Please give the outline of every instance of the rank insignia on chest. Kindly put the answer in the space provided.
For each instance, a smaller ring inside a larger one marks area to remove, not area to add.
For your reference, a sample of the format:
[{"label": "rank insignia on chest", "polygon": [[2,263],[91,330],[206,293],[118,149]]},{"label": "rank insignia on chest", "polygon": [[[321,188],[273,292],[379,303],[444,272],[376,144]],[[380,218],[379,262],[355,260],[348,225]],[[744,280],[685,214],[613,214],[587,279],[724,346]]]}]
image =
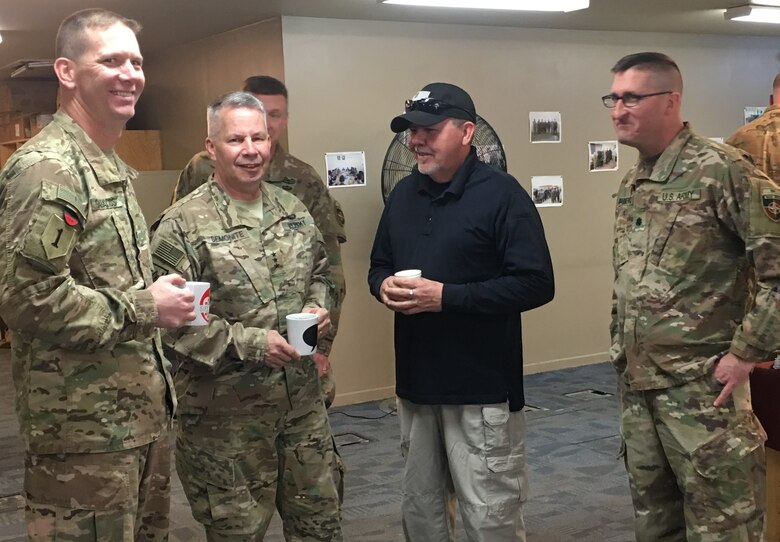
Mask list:
[{"label": "rank insignia on chest", "polygon": [[776,222],[780,221],[780,194],[776,193],[765,193],[761,195],[761,202],[765,213],[772,221]]}]

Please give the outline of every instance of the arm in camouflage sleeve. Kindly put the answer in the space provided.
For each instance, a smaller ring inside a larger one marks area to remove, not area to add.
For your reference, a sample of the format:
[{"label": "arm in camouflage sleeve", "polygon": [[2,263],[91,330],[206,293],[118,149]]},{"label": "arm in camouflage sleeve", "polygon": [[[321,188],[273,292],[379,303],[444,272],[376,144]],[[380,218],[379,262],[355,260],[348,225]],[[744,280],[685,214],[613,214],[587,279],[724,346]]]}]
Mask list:
[{"label": "arm in camouflage sleeve", "polygon": [[625,349],[623,343],[621,325],[618,316],[617,296],[613,288],[612,298],[610,331],[611,343],[609,352],[611,362],[616,363],[625,359]]},{"label": "arm in camouflage sleeve", "polygon": [[[180,359],[192,360],[207,366],[217,375],[237,361],[248,363],[262,363],[267,341],[267,330],[243,325],[241,322],[229,323],[212,311],[209,317],[209,326],[187,326],[173,330],[163,330],[162,339],[167,352]],[[196,253],[176,218],[165,215],[152,226],[152,234],[151,247],[156,275],[164,275],[173,272],[180,274],[188,281],[201,281],[202,270]],[[178,261],[176,265],[171,264],[173,260]]]},{"label": "arm in camouflage sleeve", "polygon": [[317,173],[312,167],[306,172],[315,181],[306,185],[312,190],[312,194],[307,194],[305,202],[315,223],[322,234],[329,263],[328,278],[333,285],[334,289],[330,311],[332,325],[328,334],[319,341],[318,350],[325,355],[329,355],[338,329],[343,301],[346,295],[346,283],[344,275],[340,244],[346,242],[346,237],[344,229],[344,216],[340,206],[327,189]]},{"label": "arm in camouflage sleeve", "polygon": [[9,328],[21,334],[39,339],[61,348],[89,351],[110,347],[117,343],[151,337],[156,327],[157,311],[152,295],[141,282],[124,291],[112,288],[94,288],[77,282],[71,274],[70,264],[86,265],[77,249],[84,243],[105,243],[105,256],[99,265],[112,265],[113,260],[118,268],[127,266],[117,238],[96,239],[95,231],[87,239],[83,228],[86,223],[87,202],[78,177],[67,169],[67,165],[55,160],[41,160],[24,169],[17,176],[0,178],[0,271],[3,275],[0,285],[0,311]]},{"label": "arm in camouflage sleeve", "polygon": [[732,340],[730,352],[745,360],[758,361],[770,360],[780,341],[780,245],[780,214],[775,210],[780,209],[780,187],[745,160],[731,162],[729,169],[730,178],[724,184],[724,193],[719,206],[718,213],[728,227],[732,227],[744,241],[748,260],[755,272],[755,287],[754,298],[748,301],[748,309]]},{"label": "arm in camouflage sleeve", "polygon": [[[331,309],[335,295],[334,288],[331,278],[329,259],[323,241],[318,233],[318,239],[314,244],[314,248],[316,252],[313,259],[314,265],[310,284],[304,304],[304,307],[323,307],[329,309],[329,316],[331,320],[331,330],[333,325],[333,313]],[[328,341],[325,339],[332,334],[329,332],[326,336],[318,340],[317,348],[317,352],[327,356],[330,351],[332,340]]]}]

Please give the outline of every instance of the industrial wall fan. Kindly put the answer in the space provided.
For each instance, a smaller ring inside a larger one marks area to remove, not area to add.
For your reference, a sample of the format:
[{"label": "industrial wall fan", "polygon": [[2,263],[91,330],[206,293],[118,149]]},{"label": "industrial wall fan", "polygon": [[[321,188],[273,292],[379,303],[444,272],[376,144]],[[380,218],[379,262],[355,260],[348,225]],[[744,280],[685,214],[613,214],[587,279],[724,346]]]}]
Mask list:
[{"label": "industrial wall fan", "polygon": [[[407,146],[408,130],[396,134],[390,144],[386,153],[382,167],[381,184],[383,201],[386,201],[388,196],[399,181],[411,173],[413,167],[416,163],[414,155]],[[476,148],[479,159],[488,164],[505,172],[507,171],[506,157],[503,146],[497,134],[487,121],[478,115],[474,137],[472,143]]]}]

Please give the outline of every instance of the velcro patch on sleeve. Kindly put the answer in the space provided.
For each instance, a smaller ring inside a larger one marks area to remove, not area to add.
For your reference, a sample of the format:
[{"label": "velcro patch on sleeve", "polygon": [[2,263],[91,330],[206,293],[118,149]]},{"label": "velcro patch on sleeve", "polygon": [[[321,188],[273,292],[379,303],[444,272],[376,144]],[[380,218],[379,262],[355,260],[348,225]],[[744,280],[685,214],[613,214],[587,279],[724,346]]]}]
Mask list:
[{"label": "velcro patch on sleeve", "polygon": [[164,239],[162,239],[154,250],[153,257],[165,264],[170,268],[180,270],[180,265],[185,256],[185,252],[168,241]]},{"label": "velcro patch on sleeve", "polygon": [[780,222],[780,193],[769,191],[764,191],[761,195],[761,205],[767,217],[774,222]]},{"label": "velcro patch on sleeve", "polygon": [[47,261],[62,257],[68,254],[76,240],[76,231],[72,225],[69,225],[63,217],[56,215],[51,215],[41,236],[41,241]]}]

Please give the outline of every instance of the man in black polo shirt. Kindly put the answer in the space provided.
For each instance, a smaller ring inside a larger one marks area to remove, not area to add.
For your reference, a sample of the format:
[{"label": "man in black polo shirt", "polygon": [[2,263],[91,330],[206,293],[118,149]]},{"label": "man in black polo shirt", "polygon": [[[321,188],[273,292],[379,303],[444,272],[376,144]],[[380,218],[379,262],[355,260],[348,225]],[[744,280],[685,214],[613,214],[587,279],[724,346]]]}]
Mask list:
[{"label": "man in black polo shirt", "polygon": [[[479,161],[472,141],[477,117],[473,101],[463,89],[447,83],[430,83],[406,103],[406,113],[391,120],[393,132],[408,130],[408,146],[414,152],[418,167],[391,192],[376,233],[368,279],[372,294],[395,313],[396,392],[399,398],[402,450],[405,461],[402,513],[407,541],[435,542],[451,540],[456,496],[469,541],[525,541],[522,507],[528,492],[523,438],[525,431],[520,313],[550,302],[554,293],[552,266],[540,218],[531,200],[516,179]],[[420,268],[423,278],[395,277],[395,271]]]}]

